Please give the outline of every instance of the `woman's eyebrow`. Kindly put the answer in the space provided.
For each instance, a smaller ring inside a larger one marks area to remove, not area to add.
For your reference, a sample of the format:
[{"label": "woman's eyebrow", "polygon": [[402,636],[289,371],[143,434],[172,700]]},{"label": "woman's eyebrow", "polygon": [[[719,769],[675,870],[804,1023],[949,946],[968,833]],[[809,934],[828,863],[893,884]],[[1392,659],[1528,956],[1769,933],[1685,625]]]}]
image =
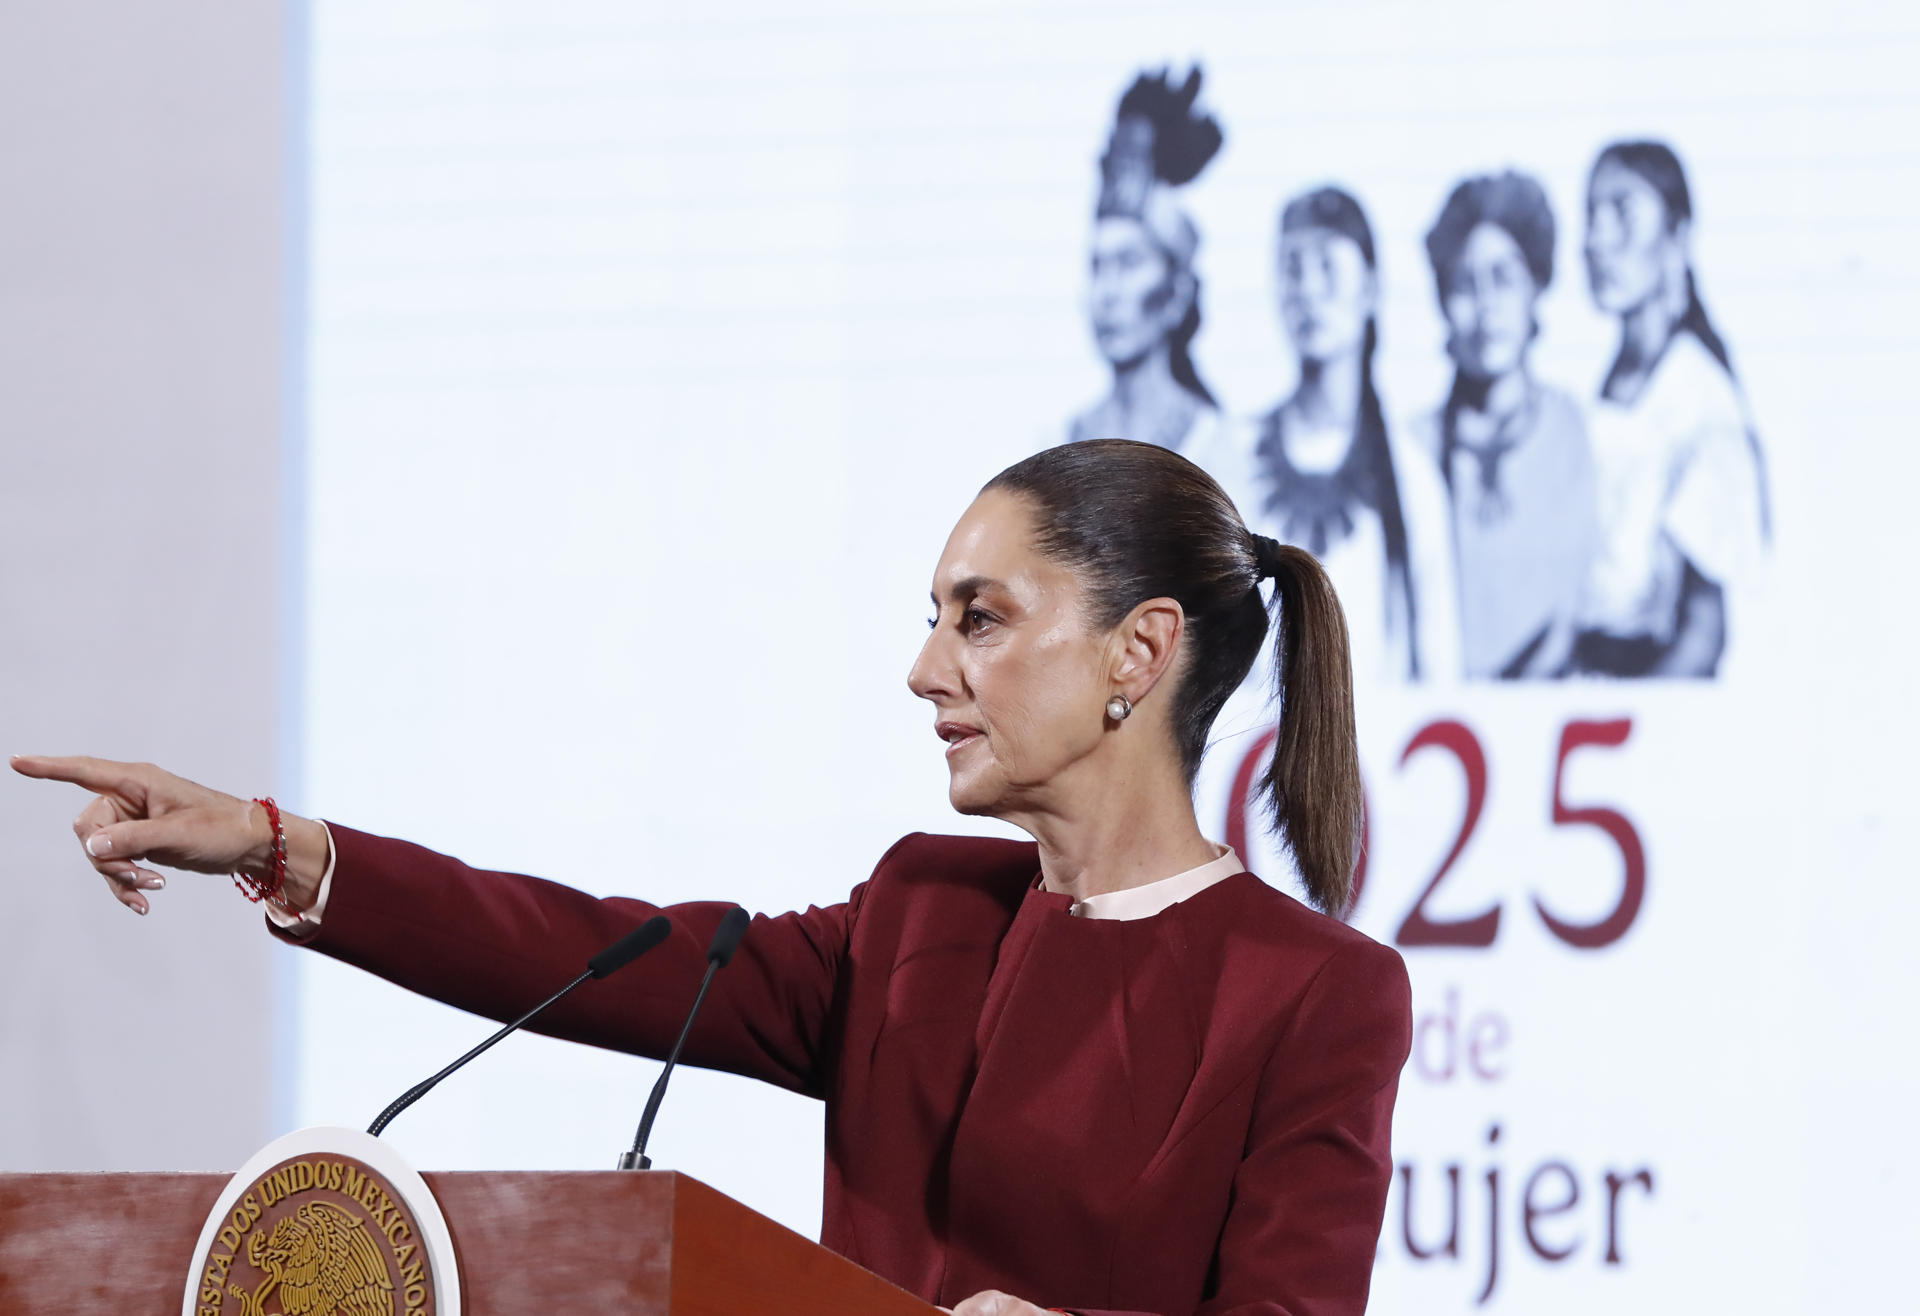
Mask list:
[{"label": "woman's eyebrow", "polygon": [[[976,597],[981,593],[996,589],[1004,589],[1002,582],[982,575],[973,575],[956,582],[949,588],[948,597],[955,602],[961,602]],[[937,610],[940,605],[938,595],[930,592],[930,600]]]}]

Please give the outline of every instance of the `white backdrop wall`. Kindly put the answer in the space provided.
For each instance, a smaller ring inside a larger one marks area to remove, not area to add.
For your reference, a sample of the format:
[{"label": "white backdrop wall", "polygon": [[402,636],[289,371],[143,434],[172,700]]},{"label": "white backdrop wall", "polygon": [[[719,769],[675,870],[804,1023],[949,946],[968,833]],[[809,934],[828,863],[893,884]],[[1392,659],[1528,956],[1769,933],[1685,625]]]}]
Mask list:
[{"label": "white backdrop wall", "polygon": [[[1589,301],[1579,257],[1587,169],[1607,141],[1646,135],[1672,142],[1690,171],[1699,284],[1735,355],[1773,489],[1774,539],[1763,587],[1742,604],[1723,676],[1701,682],[1363,683],[1359,697],[1373,836],[1357,925],[1403,947],[1414,978],[1419,1050],[1404,1077],[1374,1306],[1380,1311],[1884,1308],[1916,1167],[1916,1068],[1893,1031],[1920,980],[1902,949],[1915,913],[1907,569],[1918,458],[1907,437],[1920,210],[1920,22],[1907,6],[1390,4],[712,5],[674,11],[617,4],[328,4],[313,16],[306,808],[482,861],[657,901],[725,897],[768,911],[839,899],[901,832],[975,827],[949,814],[930,714],[905,692],[933,561],[970,493],[1002,466],[1051,441],[1108,383],[1084,322],[1086,252],[1098,158],[1120,93],[1140,68],[1199,60],[1227,145],[1184,200],[1202,234],[1200,368],[1235,415],[1264,410],[1294,386],[1274,307],[1274,223],[1284,197],[1335,180],[1368,206],[1379,249],[1382,396],[1395,419],[1434,407],[1451,377],[1421,238],[1455,180],[1511,165],[1542,179],[1559,221],[1558,276],[1542,303],[1538,374],[1591,400],[1618,331]],[[653,1066],[528,1037],[488,1056],[390,1134],[423,1167],[600,1167],[625,1145]],[[312,958],[301,962],[298,1122],[361,1122],[486,1025]],[[656,1155],[807,1231],[819,1223],[820,1122],[810,1103],[737,1080],[686,1072],[656,1129]],[[1628,861],[1623,825],[1642,852],[1645,897],[1621,938],[1589,950],[1555,937],[1537,908],[1587,923],[1618,903]],[[1436,922],[1501,911],[1490,945],[1405,946],[1404,923],[1461,833],[1459,858],[1420,908]],[[1562,752],[1574,723],[1615,739]],[[1284,862],[1256,843],[1256,867],[1285,882]],[[1208,830],[1226,826],[1219,798],[1202,791]]]}]

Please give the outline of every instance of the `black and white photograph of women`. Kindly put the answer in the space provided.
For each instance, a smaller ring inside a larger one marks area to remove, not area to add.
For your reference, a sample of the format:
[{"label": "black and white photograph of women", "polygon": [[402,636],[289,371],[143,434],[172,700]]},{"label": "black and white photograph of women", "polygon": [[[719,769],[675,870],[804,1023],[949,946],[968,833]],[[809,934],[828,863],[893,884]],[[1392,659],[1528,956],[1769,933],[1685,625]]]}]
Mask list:
[{"label": "black and white photograph of women", "polygon": [[1674,150],[1658,141],[1621,141],[1602,149],[1588,177],[1584,255],[1594,304],[1619,319],[1619,345],[1589,420],[1598,479],[1601,539],[1585,592],[1571,661],[1576,672],[1615,677],[1713,677],[1721,672],[1738,619],[1730,600],[1758,571],[1771,533],[1762,455],[1727,346],[1705,310],[1693,265],[1694,209],[1686,175]]},{"label": "black and white photograph of women", "polygon": [[1356,678],[1418,681],[1458,672],[1458,642],[1445,537],[1446,495],[1430,458],[1395,441],[1375,382],[1374,359],[1378,348],[1379,262],[1371,226],[1359,202],[1346,190],[1327,185],[1291,198],[1283,207],[1278,232],[1278,296],[1281,324],[1297,358],[1297,383],[1291,394],[1253,423],[1251,490],[1237,499],[1252,528],[1315,553],[1334,580],[1346,610]]},{"label": "black and white photograph of women", "polygon": [[1091,235],[1086,309],[1095,346],[1113,371],[1108,395],[1070,420],[1067,439],[1127,438],[1173,449],[1204,466],[1224,439],[1221,407],[1195,367],[1190,349],[1201,325],[1200,289],[1194,263],[1201,236],[1176,191],[1192,182],[1222,148],[1223,132],[1215,118],[1198,104],[1204,73],[1197,65],[1176,85],[1168,69],[1140,73],[1119,100],[1111,133],[1100,162],[1099,189]]},{"label": "black and white photograph of women", "polygon": [[1464,675],[1471,679],[1536,678],[1563,675],[1574,643],[1577,607],[1597,544],[1597,497],[1594,469],[1581,406],[1570,394],[1535,377],[1529,358],[1540,331],[1539,304],[1553,277],[1556,225],[1545,190],[1532,176],[1512,171],[1464,179],[1451,191],[1425,239],[1455,375],[1443,405],[1424,422],[1424,437],[1446,482],[1450,505]]}]

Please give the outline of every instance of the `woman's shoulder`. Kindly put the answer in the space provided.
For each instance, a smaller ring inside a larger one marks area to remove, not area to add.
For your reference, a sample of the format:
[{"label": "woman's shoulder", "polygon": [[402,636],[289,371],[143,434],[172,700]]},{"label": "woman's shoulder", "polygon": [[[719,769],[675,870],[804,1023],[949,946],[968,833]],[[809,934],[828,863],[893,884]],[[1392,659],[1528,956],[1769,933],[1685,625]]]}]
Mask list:
[{"label": "woman's shoulder", "polygon": [[1372,1038],[1389,1069],[1402,1060],[1411,1017],[1411,986],[1402,955],[1345,923],[1319,912],[1249,873],[1218,885],[1222,898],[1206,904],[1207,891],[1190,902],[1181,940],[1190,992],[1216,1027],[1242,1040],[1255,1063],[1296,1043],[1309,1044],[1316,1038],[1349,1051],[1358,1037]]},{"label": "woman's shoulder", "polygon": [[1243,521],[1251,525],[1257,500],[1255,487],[1258,477],[1253,426],[1248,420],[1215,407],[1202,409],[1178,451],[1214,479],[1241,513]]},{"label": "woman's shoulder", "polygon": [[1339,919],[1321,912],[1249,871],[1234,882],[1219,884],[1227,898],[1206,915],[1234,940],[1254,948],[1263,958],[1280,953],[1309,973],[1338,959],[1360,974],[1405,978],[1404,964],[1398,952]]},{"label": "woman's shoulder", "polygon": [[1064,442],[1073,443],[1112,437],[1117,433],[1119,417],[1112,394],[1110,393],[1089,404],[1071,416],[1066,424]]},{"label": "woman's shoulder", "polygon": [[1390,449],[1403,456],[1417,455],[1433,465],[1437,472],[1441,469],[1445,435],[1445,409],[1443,405],[1415,410],[1402,416],[1388,426]]},{"label": "woman's shoulder", "polygon": [[851,928],[855,945],[878,949],[891,962],[899,957],[903,946],[925,945],[996,944],[1014,918],[1041,871],[1036,843],[989,837],[911,833],[893,844],[851,898]]},{"label": "woman's shoulder", "polygon": [[1738,386],[1728,369],[1695,334],[1683,330],[1673,338],[1648,384],[1641,409],[1663,418],[1672,428],[1683,429],[1715,425],[1745,428],[1745,408]]},{"label": "woman's shoulder", "polygon": [[1571,425],[1585,426],[1586,406],[1573,392],[1556,382],[1537,380],[1536,393],[1542,423],[1553,425]]},{"label": "woman's shoulder", "polygon": [[1039,873],[1038,847],[1034,842],[992,837],[932,834],[918,832],[902,837],[880,858],[872,878],[895,884],[983,887],[1024,891]]}]

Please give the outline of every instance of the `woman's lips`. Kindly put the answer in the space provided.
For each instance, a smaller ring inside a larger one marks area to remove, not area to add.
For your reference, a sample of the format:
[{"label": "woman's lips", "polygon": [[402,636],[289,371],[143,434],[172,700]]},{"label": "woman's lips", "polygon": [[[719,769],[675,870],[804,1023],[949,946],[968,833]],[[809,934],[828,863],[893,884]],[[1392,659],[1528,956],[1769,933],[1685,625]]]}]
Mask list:
[{"label": "woman's lips", "polygon": [[984,738],[984,734],[980,729],[963,724],[947,722],[936,725],[936,734],[947,742],[946,754],[950,757],[964,747]]}]

